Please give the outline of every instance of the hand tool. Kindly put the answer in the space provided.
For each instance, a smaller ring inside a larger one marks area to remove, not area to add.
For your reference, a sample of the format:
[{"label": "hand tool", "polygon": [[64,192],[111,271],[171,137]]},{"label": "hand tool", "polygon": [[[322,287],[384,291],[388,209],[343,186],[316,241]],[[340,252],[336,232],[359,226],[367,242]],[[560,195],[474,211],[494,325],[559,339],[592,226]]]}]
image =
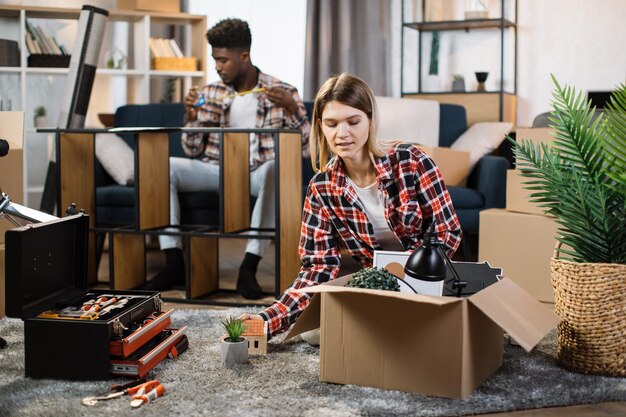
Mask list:
[{"label": "hand tool", "polygon": [[219,102],[219,101],[249,94],[258,93],[264,92],[267,89],[263,88],[255,88],[255,89],[239,92],[220,97],[208,99],[205,96],[203,92],[200,97],[193,107],[198,107],[208,102]]},{"label": "hand tool", "polygon": [[55,318],[60,319],[83,320],[94,320],[98,318],[98,314],[96,311],[92,311],[72,310],[65,309],[63,310],[49,310],[41,313],[36,317],[43,318]]},{"label": "hand tool", "polygon": [[134,381],[128,383],[123,385],[113,385],[107,393],[97,396],[92,396],[83,398],[82,401],[83,405],[89,406],[93,406],[99,401],[103,400],[107,400],[118,397],[122,396],[128,392],[128,390],[134,387],[145,383],[145,378],[141,378],[141,379]]},{"label": "hand tool", "polygon": [[155,399],[163,395],[165,391],[164,386],[157,380],[152,380],[138,386],[132,388],[128,390],[129,395],[133,395],[130,405],[134,408],[138,407]]},{"label": "hand tool", "polygon": [[129,302],[128,298],[124,298],[114,304],[109,305],[101,309],[99,313],[100,316],[104,315],[115,309],[118,309],[123,307]]},{"label": "hand tool", "polygon": [[183,335],[176,343],[176,345],[172,347],[168,354],[168,357],[172,359],[176,358],[187,349],[189,345],[188,340],[186,335]]}]

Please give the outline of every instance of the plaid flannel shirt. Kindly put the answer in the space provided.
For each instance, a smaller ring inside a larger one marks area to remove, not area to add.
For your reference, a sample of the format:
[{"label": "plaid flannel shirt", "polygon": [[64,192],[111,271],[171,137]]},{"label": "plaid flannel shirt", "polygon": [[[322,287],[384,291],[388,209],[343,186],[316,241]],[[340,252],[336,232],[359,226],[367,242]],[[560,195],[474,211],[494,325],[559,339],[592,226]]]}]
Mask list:
[{"label": "plaid flannel shirt", "polygon": [[[308,141],[310,126],[304,105],[295,87],[283,82],[276,78],[258,71],[258,84],[254,88],[274,87],[278,86],[288,91],[297,103],[299,109],[294,113],[288,116],[285,109],[277,106],[271,102],[260,93],[255,93],[259,97],[257,110],[255,128],[278,128],[299,129],[302,133],[302,147],[304,156],[308,156]],[[205,95],[206,103],[199,107],[196,121],[185,123],[185,127],[229,127],[230,109],[234,98],[211,102],[210,100],[237,93],[233,87],[218,81],[203,87],[200,93]],[[183,133],[181,138],[183,150],[187,156],[194,158],[199,157],[206,162],[219,162],[220,153],[219,148],[219,134],[215,133],[208,134],[202,133]],[[254,134],[251,139],[251,148],[254,152],[251,156],[253,169],[264,162],[274,159],[274,140],[272,134]]]},{"label": "plaid flannel shirt", "polygon": [[[354,189],[349,185],[341,159],[336,157],[329,162],[327,171],[316,175],[310,182],[304,206],[299,249],[302,264],[300,272],[292,285],[272,305],[261,312],[261,316],[267,321],[270,335],[274,335],[287,329],[308,305],[312,295],[294,293],[292,290],[320,284],[337,278],[340,267],[340,251],[351,255],[364,267],[372,266],[373,251],[383,249],[376,240],[370,223]],[[461,241],[461,228],[449,195],[440,173],[434,162],[417,147],[409,144],[395,145],[383,158],[375,158],[378,188],[385,203],[384,215],[391,229],[399,239],[406,250],[412,250],[421,246],[424,233],[432,222],[436,221],[438,238],[445,243],[447,251],[453,255]]]}]

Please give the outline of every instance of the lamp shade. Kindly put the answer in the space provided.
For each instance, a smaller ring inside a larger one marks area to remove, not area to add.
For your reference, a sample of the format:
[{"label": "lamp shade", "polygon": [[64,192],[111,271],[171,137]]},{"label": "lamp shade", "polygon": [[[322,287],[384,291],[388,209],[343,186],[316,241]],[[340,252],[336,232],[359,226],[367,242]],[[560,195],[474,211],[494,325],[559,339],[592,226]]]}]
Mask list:
[{"label": "lamp shade", "polygon": [[435,233],[435,225],[433,222],[426,233],[422,247],[414,250],[407,260],[405,267],[405,273],[409,276],[416,279],[432,282],[443,281],[446,277],[446,261],[438,247],[439,242]]}]

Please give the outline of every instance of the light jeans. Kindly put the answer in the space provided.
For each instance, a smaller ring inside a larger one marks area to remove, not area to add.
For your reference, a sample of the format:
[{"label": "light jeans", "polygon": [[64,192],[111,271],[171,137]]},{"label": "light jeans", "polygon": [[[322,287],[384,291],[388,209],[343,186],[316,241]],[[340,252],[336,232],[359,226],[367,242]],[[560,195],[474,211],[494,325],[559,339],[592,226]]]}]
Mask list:
[{"label": "light jeans", "polygon": [[[178,198],[178,192],[219,191],[220,179],[219,165],[186,158],[170,157],[170,225],[180,225],[180,206]],[[250,173],[250,193],[257,198],[252,213],[250,227],[255,228],[275,228],[275,220],[274,160],[264,163]],[[269,240],[249,239],[245,251],[262,257],[270,242]],[[163,235],[159,237],[160,249],[182,248],[182,241],[180,237]]]}]

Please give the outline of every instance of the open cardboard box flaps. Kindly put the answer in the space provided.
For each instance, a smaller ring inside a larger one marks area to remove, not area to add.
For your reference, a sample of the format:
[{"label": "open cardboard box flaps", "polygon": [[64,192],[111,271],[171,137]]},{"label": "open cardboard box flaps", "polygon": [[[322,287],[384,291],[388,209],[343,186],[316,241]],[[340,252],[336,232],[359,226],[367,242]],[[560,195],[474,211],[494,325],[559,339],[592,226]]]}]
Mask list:
[{"label": "open cardboard box flaps", "polygon": [[314,294],[310,304],[293,326],[286,339],[317,327],[321,327],[320,354],[320,380],[336,383],[360,385],[453,398],[465,398],[502,364],[504,330],[529,352],[559,321],[558,316],[509,279],[505,278],[467,298],[441,297],[344,287],[351,275],[321,285],[301,289],[296,292]]}]

